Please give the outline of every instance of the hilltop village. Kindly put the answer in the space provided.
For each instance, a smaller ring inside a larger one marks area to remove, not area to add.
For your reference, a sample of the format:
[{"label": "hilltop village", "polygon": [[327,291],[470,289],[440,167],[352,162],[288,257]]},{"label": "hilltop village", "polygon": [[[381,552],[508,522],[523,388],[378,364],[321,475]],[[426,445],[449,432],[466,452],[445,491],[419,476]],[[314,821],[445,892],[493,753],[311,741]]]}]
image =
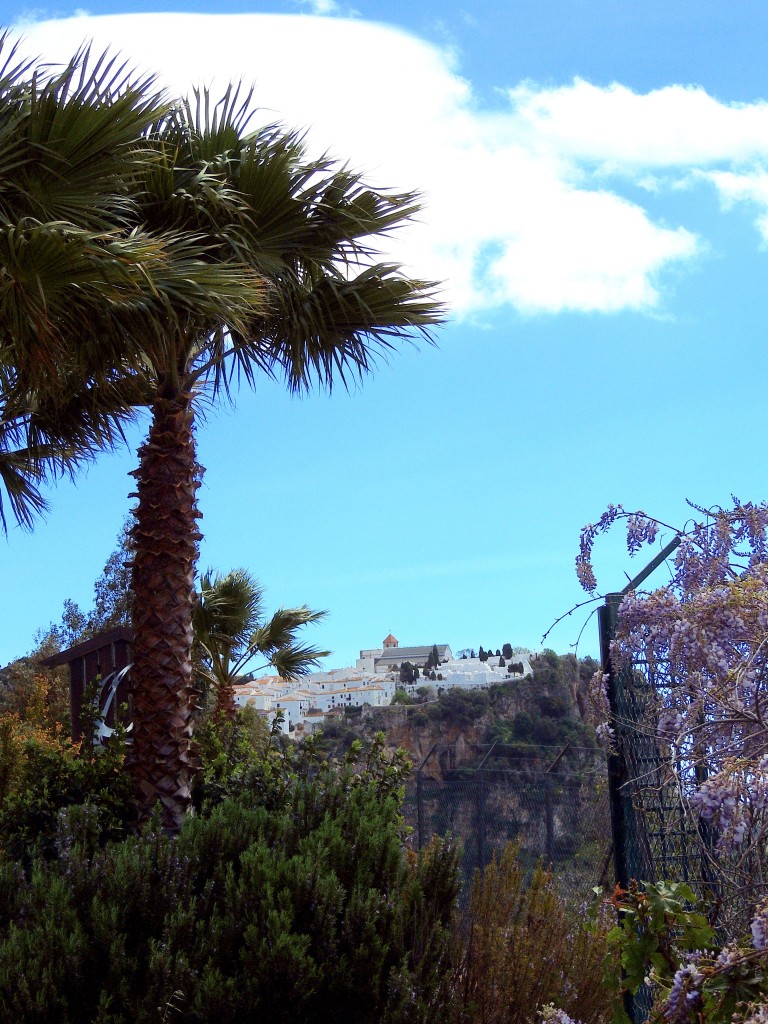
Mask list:
[{"label": "hilltop village", "polygon": [[245,680],[235,687],[235,701],[241,707],[250,706],[272,723],[281,712],[283,731],[297,738],[314,732],[345,708],[381,707],[389,705],[398,689],[413,697],[421,687],[428,687],[435,698],[447,690],[455,688],[471,689],[482,688],[531,674],[530,652],[517,649],[510,660],[501,654],[473,656],[454,657],[448,644],[400,647],[397,639],[390,633],[379,648],[361,650],[355,665],[308,674],[296,680],[286,680],[270,675]]}]

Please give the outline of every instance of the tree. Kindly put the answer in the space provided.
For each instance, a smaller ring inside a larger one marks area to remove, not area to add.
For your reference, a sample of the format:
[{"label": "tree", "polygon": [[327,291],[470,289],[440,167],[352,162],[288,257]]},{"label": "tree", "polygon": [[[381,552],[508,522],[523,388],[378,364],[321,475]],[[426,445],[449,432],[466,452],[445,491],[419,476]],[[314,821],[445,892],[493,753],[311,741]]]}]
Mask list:
[{"label": "tree", "polygon": [[507,660],[511,659],[513,655],[513,650],[511,644],[505,643],[503,646],[502,651],[503,657]]},{"label": "tree", "polygon": [[291,679],[300,677],[319,664],[319,660],[331,652],[298,643],[296,634],[304,626],[322,619],[326,612],[312,611],[306,606],[279,609],[267,621],[263,611],[263,590],[250,574],[241,569],[222,575],[208,571],[202,576],[193,621],[195,636],[195,673],[204,688],[213,690],[215,711],[233,719],[235,712],[234,685],[255,658],[264,659],[264,663],[255,670],[271,665],[282,678]]},{"label": "tree", "polygon": [[[151,420],[147,441],[140,449],[133,529],[134,657],[131,675],[134,727],[131,761],[141,818],[160,800],[166,827],[176,830],[190,803],[195,764],[192,748],[195,694],[191,656],[195,566],[198,542],[196,493],[202,472],[195,459],[194,422],[197,401],[227,397],[236,378],[253,384],[259,373],[283,377],[292,393],[362,378],[373,369],[376,356],[417,333],[426,338],[443,316],[430,284],[405,278],[396,265],[376,263],[372,240],[407,222],[419,209],[415,195],[373,191],[355,174],[326,158],[307,160],[301,136],[272,125],[249,131],[252,98],[231,87],[215,105],[204,92],[190,102],[170,106],[149,95],[149,85],[89,76],[86,55],[80,53],[60,76],[25,79],[22,90],[33,97],[30,136],[39,128],[38,94],[43,88],[60,130],[74,122],[73,139],[88,138],[89,119],[120,127],[120,139],[99,139],[112,156],[111,188],[103,196],[85,174],[89,154],[58,152],[42,196],[66,197],[41,211],[55,241],[61,219],[72,225],[67,231],[108,256],[106,284],[80,296],[63,276],[53,328],[5,344],[0,363],[14,368],[16,393],[57,392],[35,361],[35,355],[60,376],[82,374],[79,395],[114,396],[112,420],[100,413],[87,421],[92,431],[103,431],[134,404],[149,407]],[[13,166],[15,135],[9,128],[0,140],[0,166]],[[91,314],[84,330],[65,301],[74,294],[73,310]]]},{"label": "tree", "polygon": [[415,698],[410,696],[404,689],[397,688],[390,702],[393,705],[410,705],[416,703]]},{"label": "tree", "polygon": [[478,657],[481,662],[486,662],[488,659],[488,653],[484,650],[482,645],[479,650]]},{"label": "tree", "polygon": [[408,661],[404,661],[400,667],[399,674],[399,681],[404,684],[411,684],[415,681],[414,666]]},{"label": "tree", "polygon": [[[190,773],[188,767],[191,716],[189,624],[194,600],[190,582],[196,551],[196,492],[201,474],[194,457],[193,420],[197,394],[226,397],[235,374],[252,385],[259,372],[284,377],[292,393],[364,376],[372,370],[377,352],[390,350],[396,340],[423,332],[440,318],[430,285],[406,279],[395,266],[373,263],[372,239],[406,222],[418,209],[414,196],[373,192],[356,175],[326,159],[307,161],[300,136],[270,125],[249,134],[250,94],[242,101],[234,88],[214,107],[203,94],[165,120],[149,140],[166,157],[160,172],[147,182],[140,212],[158,231],[181,225],[192,235],[204,234],[196,252],[215,270],[240,267],[269,286],[244,318],[238,309],[205,316],[143,348],[154,390],[153,422],[147,444],[140,451],[136,521],[133,529],[136,657],[132,675],[137,740],[134,749],[146,812],[158,796],[166,806],[169,821],[176,827],[189,802]],[[174,741],[177,752],[160,765],[160,752],[168,750],[168,724],[179,720]],[[169,606],[177,610],[175,621],[168,616]]]}]

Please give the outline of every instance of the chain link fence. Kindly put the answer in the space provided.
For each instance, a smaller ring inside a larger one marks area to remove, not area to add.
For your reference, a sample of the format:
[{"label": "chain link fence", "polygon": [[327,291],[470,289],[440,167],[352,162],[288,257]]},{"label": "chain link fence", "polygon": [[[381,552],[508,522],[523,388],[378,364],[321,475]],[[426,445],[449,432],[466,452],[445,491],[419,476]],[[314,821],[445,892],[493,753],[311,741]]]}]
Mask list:
[{"label": "chain link fence", "polygon": [[467,750],[457,767],[454,746],[435,744],[412,778],[407,791],[404,812],[418,849],[426,845],[433,836],[455,836],[462,845],[462,873],[466,883],[511,841],[518,845],[521,864],[532,872],[540,862],[553,871],[564,893],[584,901],[595,885],[612,882],[612,848],[605,754],[595,748],[508,746],[499,743],[471,748],[472,763],[467,767]]}]

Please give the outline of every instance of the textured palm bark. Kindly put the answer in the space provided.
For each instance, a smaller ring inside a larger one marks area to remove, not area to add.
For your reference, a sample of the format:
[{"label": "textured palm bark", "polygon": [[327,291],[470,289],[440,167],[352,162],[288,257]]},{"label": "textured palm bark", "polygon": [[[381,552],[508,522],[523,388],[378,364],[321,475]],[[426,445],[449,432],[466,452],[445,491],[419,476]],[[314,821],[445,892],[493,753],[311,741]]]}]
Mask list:
[{"label": "textured palm bark", "polygon": [[220,682],[218,686],[215,709],[215,714],[220,715],[230,721],[234,721],[236,717],[236,707],[234,686],[230,683],[222,683]]},{"label": "textured palm bark", "polygon": [[191,803],[191,789],[198,766],[192,747],[193,720],[195,703],[191,656],[193,635],[194,579],[199,539],[196,495],[201,475],[196,460],[190,395],[156,399],[147,442],[139,449],[139,468],[132,474],[138,482],[138,501],[131,536],[133,548],[132,585],[134,595],[133,614],[134,640],[130,687],[133,721],[133,742],[128,763],[134,778],[139,820],[144,820],[159,801],[165,829],[177,832]]}]

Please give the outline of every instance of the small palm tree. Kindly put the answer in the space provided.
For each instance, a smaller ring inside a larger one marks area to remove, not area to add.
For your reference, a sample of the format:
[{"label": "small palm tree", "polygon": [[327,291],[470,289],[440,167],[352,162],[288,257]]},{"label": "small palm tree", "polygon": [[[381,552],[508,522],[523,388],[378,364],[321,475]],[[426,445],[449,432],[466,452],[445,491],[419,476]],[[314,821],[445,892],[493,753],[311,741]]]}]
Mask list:
[{"label": "small palm tree", "polygon": [[[298,643],[297,636],[300,629],[323,618],[326,612],[313,611],[306,606],[279,609],[268,619],[264,618],[262,589],[252,575],[239,568],[221,576],[209,571],[202,576],[193,620],[195,635],[194,661],[196,675],[205,689],[214,694],[214,711],[232,719],[235,713],[234,685],[248,669],[252,672],[270,666],[284,679],[296,679],[318,666],[320,660],[331,652]],[[257,658],[263,662],[256,667],[252,664]]]}]

